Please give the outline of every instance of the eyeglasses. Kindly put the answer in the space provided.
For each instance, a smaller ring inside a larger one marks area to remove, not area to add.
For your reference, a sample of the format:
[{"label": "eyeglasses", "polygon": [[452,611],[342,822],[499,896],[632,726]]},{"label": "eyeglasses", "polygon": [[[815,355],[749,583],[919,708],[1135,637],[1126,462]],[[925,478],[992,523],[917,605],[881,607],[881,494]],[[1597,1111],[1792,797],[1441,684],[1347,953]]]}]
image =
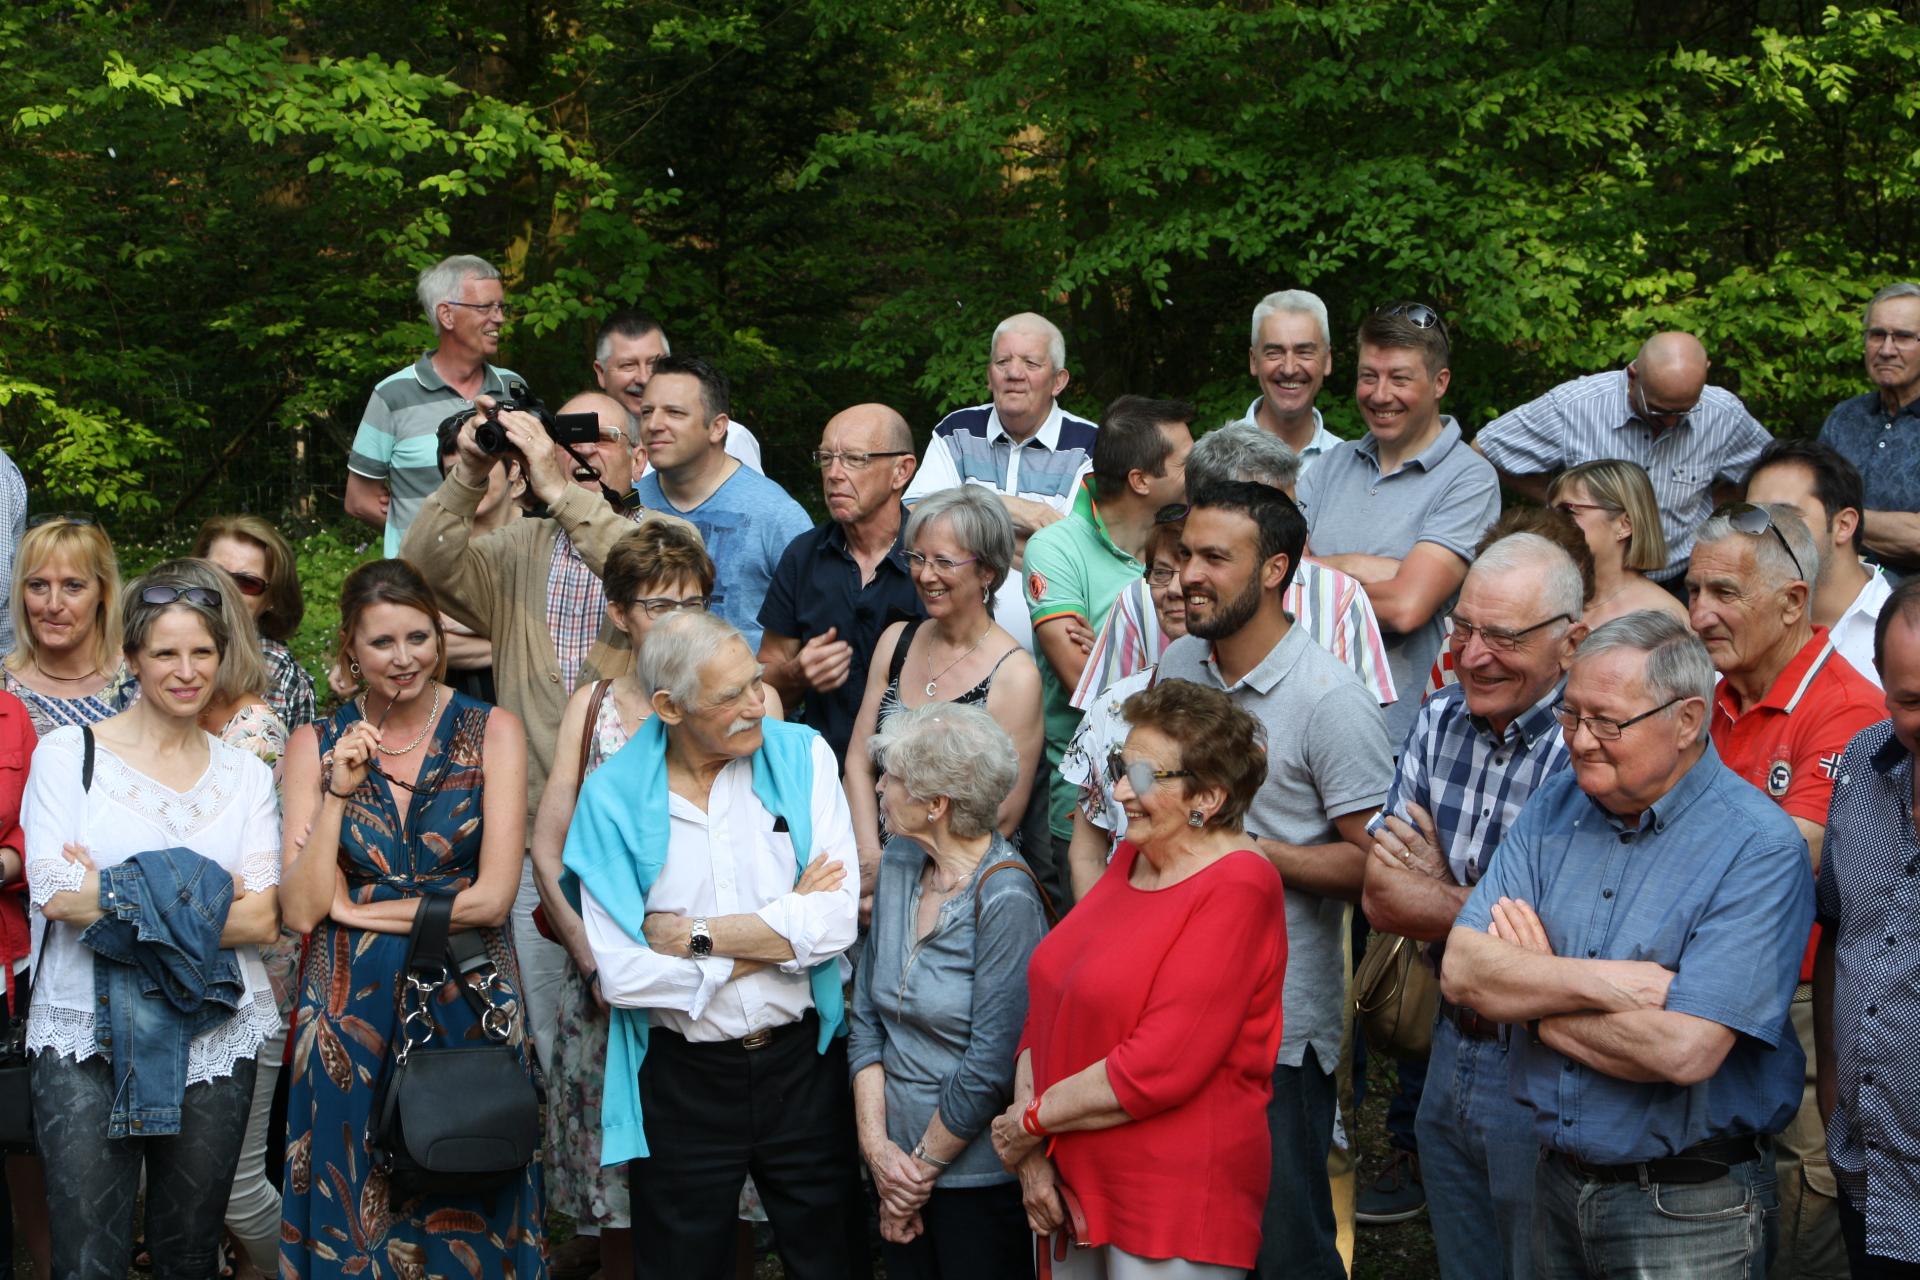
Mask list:
[{"label": "eyeglasses", "polygon": [[1904,330],[1893,330],[1877,327],[1865,329],[1865,335],[1868,345],[1877,347],[1891,340],[1898,347],[1908,347],[1920,341],[1920,333]]},{"label": "eyeglasses", "polygon": [[1633,388],[1639,399],[1639,415],[1644,418],[1675,424],[1687,417],[1699,407],[1700,400],[1680,409],[1656,408],[1649,403],[1644,388],[1636,381]]},{"label": "eyeglasses", "polygon": [[250,597],[259,597],[267,591],[269,584],[266,579],[252,573],[228,571],[243,595]]},{"label": "eyeglasses", "polygon": [[142,602],[149,605],[162,606],[183,600],[206,608],[219,609],[222,605],[222,598],[219,592],[212,589],[194,586],[180,587],[164,584],[153,584],[142,589],[140,596]]},{"label": "eyeglasses", "polygon": [[1116,785],[1124,778],[1136,796],[1143,796],[1150,792],[1158,780],[1194,776],[1192,770],[1156,770],[1150,761],[1138,760],[1131,763],[1125,762],[1119,749],[1109,753],[1107,761],[1107,777],[1110,785]]},{"label": "eyeglasses", "polygon": [[36,515],[28,518],[26,528],[31,529],[54,523],[62,523],[88,527],[98,527],[99,522],[91,516],[84,513],[66,512],[56,512]]},{"label": "eyeglasses", "polygon": [[508,318],[511,313],[508,307],[502,302],[472,303],[448,300],[446,304],[457,307],[498,313],[502,319]]},{"label": "eyeglasses", "polygon": [[1724,504],[1713,513],[1716,518],[1724,517],[1735,531],[1754,536],[1771,531],[1795,567],[1796,575],[1802,582],[1807,580],[1803,566],[1769,511],[1765,507],[1745,502]]},{"label": "eyeglasses", "polygon": [[1476,634],[1488,648],[1497,652],[1512,652],[1520,649],[1528,635],[1557,622],[1570,622],[1574,620],[1570,615],[1562,613],[1522,629],[1516,630],[1480,626],[1453,616],[1449,642],[1455,649],[1463,649]]},{"label": "eyeglasses", "polygon": [[1552,504],[1552,509],[1559,512],[1571,519],[1577,519],[1576,513],[1581,510],[1594,510],[1611,512],[1616,514],[1620,513],[1620,509],[1606,504],[1590,503],[1581,503],[1569,501],[1560,501]]},{"label": "eyeglasses", "polygon": [[820,470],[825,471],[837,461],[851,471],[860,471],[869,467],[874,459],[912,456],[911,451],[846,451],[816,450],[810,456]]},{"label": "eyeglasses", "polygon": [[699,596],[682,599],[663,597],[633,598],[628,603],[629,608],[641,608],[650,619],[658,619],[679,611],[705,611],[721,602],[724,597],[716,596]]},{"label": "eyeglasses", "polygon": [[1164,587],[1172,583],[1177,576],[1178,569],[1172,565],[1156,564],[1149,568],[1145,576],[1150,584],[1157,587]]},{"label": "eyeglasses", "polygon": [[1387,318],[1402,318],[1415,327],[1421,329],[1438,328],[1444,338],[1446,329],[1438,312],[1427,304],[1409,302],[1388,305],[1377,309],[1375,314]]},{"label": "eyeglasses", "polygon": [[1184,520],[1190,512],[1190,504],[1184,503],[1172,503],[1157,509],[1153,517],[1153,524],[1160,525],[1176,523]]},{"label": "eyeglasses", "polygon": [[961,567],[974,563],[978,560],[977,556],[958,561],[942,556],[929,557],[917,552],[908,551],[906,557],[912,569],[917,570],[930,566],[940,575],[951,575]]},{"label": "eyeglasses", "polygon": [[1627,728],[1662,712],[1687,699],[1683,697],[1674,697],[1657,707],[1625,720],[1616,720],[1601,716],[1583,716],[1576,713],[1563,702],[1554,703],[1552,714],[1569,734],[1577,733],[1579,726],[1584,724],[1595,739],[1601,741],[1619,740]]}]

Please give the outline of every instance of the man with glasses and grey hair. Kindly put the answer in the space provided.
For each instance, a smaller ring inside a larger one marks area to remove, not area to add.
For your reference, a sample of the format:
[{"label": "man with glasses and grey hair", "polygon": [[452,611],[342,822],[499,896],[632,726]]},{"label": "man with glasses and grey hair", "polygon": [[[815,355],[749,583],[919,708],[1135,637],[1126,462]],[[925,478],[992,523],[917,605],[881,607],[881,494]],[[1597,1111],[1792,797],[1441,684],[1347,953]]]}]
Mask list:
[{"label": "man with glasses and grey hair", "polygon": [[[1802,519],[1786,504],[1736,503],[1721,509],[1698,531],[1687,576],[1691,621],[1722,677],[1710,705],[1710,732],[1725,765],[1772,799],[1798,825],[1809,853],[1808,883],[1817,877],[1831,797],[1845,746],[1856,734],[1885,716],[1882,693],[1836,650],[1829,631],[1811,622],[1811,585],[1819,576],[1815,541]],[[1846,1265],[1833,1184],[1815,1097],[1812,983],[1817,934],[1796,934],[1779,943],[1799,957],[1799,984],[1793,995],[1792,1024],[1807,1060],[1802,1105],[1777,1147],[1776,1162],[1782,1204],[1778,1277],[1845,1275]]]},{"label": "man with glasses and grey hair", "polygon": [[1261,390],[1240,421],[1278,439],[1300,458],[1299,469],[1305,471],[1320,455],[1339,444],[1340,439],[1327,430],[1314,401],[1332,367],[1331,341],[1326,304],[1316,295],[1305,290],[1291,289],[1268,294],[1253,308],[1248,368]]},{"label": "man with glasses and grey hair", "polygon": [[1863,328],[1865,366],[1873,390],[1835,406],[1819,433],[1819,441],[1835,448],[1861,472],[1865,485],[1866,549],[1889,569],[1903,576],[1920,568],[1920,282],[1892,282],[1876,292],[1867,306]]},{"label": "man with glasses and grey hair", "polygon": [[758,653],[769,683],[800,718],[820,731],[843,763],[866,686],[869,662],[881,632],[895,621],[924,616],[902,541],[907,514],[901,500],[916,467],[910,426],[898,412],[883,404],[859,404],[829,418],[812,460],[819,469],[829,519],[790,542],[775,567],[758,615],[762,631]]},{"label": "man with glasses and grey hair", "polygon": [[1065,340],[1059,329],[1043,316],[1028,312],[1006,317],[993,330],[986,373],[991,399],[987,404],[954,410],[938,423],[904,500],[910,507],[930,495],[963,483],[983,486],[998,494],[1014,525],[1016,537],[1015,569],[994,599],[995,620],[1031,652],[1033,636],[1021,570],[1027,537],[1066,516],[1090,468],[1098,425],[1062,410],[1057,399],[1069,384]]},{"label": "man with glasses and grey hair", "polygon": [[[1379,931],[1426,943],[1442,944],[1506,832],[1542,783],[1567,767],[1567,748],[1554,713],[1576,650],[1588,631],[1581,619],[1584,581],[1568,552],[1535,534],[1518,533],[1495,542],[1471,566],[1454,609],[1449,642],[1459,680],[1427,698],[1402,751],[1385,804],[1374,821],[1362,900],[1368,921]],[[1441,1001],[1415,1123],[1422,1180],[1443,1274],[1455,1278],[1531,1277],[1531,1192],[1539,1147],[1530,1134],[1530,1116],[1510,1097],[1507,1068],[1511,1030],[1469,1007]]]},{"label": "man with glasses and grey hair", "polygon": [[1766,1266],[1766,1219],[1777,1206],[1770,1147],[1799,1104],[1805,1064],[1788,1016],[1798,968],[1797,948],[1764,943],[1805,936],[1814,914],[1802,834],[1788,817],[1725,766],[1706,732],[1714,693],[1714,670],[1702,641],[1671,615],[1641,610],[1599,627],[1578,649],[1556,711],[1572,766],[1544,780],[1507,831],[1448,935],[1441,977],[1443,997],[1509,1028],[1509,1079],[1541,1150],[1532,1191],[1532,1274],[1548,1278],[1651,1274],[1747,1280]]},{"label": "man with glasses and grey hair", "polygon": [[374,390],[350,449],[344,505],[346,513],[384,531],[384,555],[394,558],[424,499],[440,482],[437,460],[437,428],[446,418],[467,407],[482,394],[504,399],[517,374],[489,363],[497,354],[501,331],[508,318],[500,272],[481,257],[456,254],[420,272],[416,294],[436,337],[435,347],[412,364],[381,381]]},{"label": "man with glasses and grey hair", "polygon": [[1711,364],[1701,340],[1684,332],[1661,332],[1648,339],[1627,367],[1573,379],[1486,424],[1472,445],[1498,469],[1503,484],[1543,505],[1555,474],[1571,466],[1603,458],[1627,459],[1644,467],[1656,495],[1669,554],[1668,565],[1648,575],[1678,596],[1694,531],[1716,503],[1735,499],[1749,469],[1771,437],[1734,393],[1706,384]]}]

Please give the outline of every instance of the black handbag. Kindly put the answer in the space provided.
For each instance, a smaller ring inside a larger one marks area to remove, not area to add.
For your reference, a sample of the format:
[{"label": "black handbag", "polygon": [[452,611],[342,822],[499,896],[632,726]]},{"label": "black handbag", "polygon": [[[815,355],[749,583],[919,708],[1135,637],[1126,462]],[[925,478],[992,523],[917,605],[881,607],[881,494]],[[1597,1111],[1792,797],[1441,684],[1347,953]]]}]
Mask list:
[{"label": "black handbag", "polygon": [[[515,1014],[492,999],[498,976],[476,931],[450,936],[451,897],[423,897],[413,925],[409,957],[395,990],[399,1021],[393,1040],[395,1049],[369,1115],[367,1139],[372,1162],[387,1174],[394,1204],[424,1193],[476,1193],[496,1190],[521,1174],[536,1155],[540,1135],[539,1100],[523,1056],[510,1044]],[[437,994],[451,980],[480,1017],[481,1043],[435,1044],[445,1035],[432,1013]]]}]

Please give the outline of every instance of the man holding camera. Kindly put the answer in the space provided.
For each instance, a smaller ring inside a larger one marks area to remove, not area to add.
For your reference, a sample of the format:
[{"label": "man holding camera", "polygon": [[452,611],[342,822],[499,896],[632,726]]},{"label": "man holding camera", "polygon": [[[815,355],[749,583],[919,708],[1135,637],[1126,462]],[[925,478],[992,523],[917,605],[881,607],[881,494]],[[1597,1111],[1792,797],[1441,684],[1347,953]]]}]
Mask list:
[{"label": "man holding camera", "polygon": [[492,365],[507,316],[501,274],[483,258],[456,254],[420,272],[416,293],[436,336],[436,348],[376,385],[351,446],[344,502],[346,513],[384,531],[384,556],[397,556],[411,521],[438,481],[435,453],[437,427],[448,416],[466,408],[480,396],[504,397],[512,372]]},{"label": "man holding camera", "polygon": [[[446,613],[492,642],[497,704],[522,717],[528,738],[528,831],[554,761],[558,727],[575,684],[624,669],[626,636],[607,622],[600,574],[613,544],[639,522],[676,518],[640,509],[629,501],[633,486],[632,417],[619,402],[600,392],[578,394],[561,407],[560,415],[593,414],[599,422],[595,443],[562,447],[534,412],[500,409],[485,395],[476,402],[481,411],[459,427],[456,460],[444,480],[425,500],[399,551],[434,584]],[[530,1025],[542,1062],[550,1062],[554,1029],[553,989],[565,968],[565,950],[539,936],[530,919],[538,900],[528,862],[512,919]],[[476,511],[502,451],[521,458],[529,492],[544,511],[477,537],[473,530]],[[481,442],[503,444],[500,451],[488,452]]]}]

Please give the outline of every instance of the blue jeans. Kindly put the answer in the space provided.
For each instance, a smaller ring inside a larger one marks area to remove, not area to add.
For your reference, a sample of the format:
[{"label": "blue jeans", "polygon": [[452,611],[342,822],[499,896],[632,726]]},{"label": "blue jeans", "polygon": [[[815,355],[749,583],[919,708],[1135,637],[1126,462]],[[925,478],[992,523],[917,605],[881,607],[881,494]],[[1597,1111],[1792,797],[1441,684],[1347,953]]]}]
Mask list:
[{"label": "blue jeans", "polygon": [[1276,1066],[1273,1076],[1273,1093],[1267,1109],[1271,1143],[1271,1175],[1262,1221],[1263,1237],[1254,1275],[1263,1280],[1346,1280],[1346,1269],[1338,1251],[1327,1164],[1331,1140],[1336,1090],[1333,1075],[1323,1067],[1309,1044],[1299,1067]]},{"label": "blue jeans", "polygon": [[1770,1147],[1760,1158],[1732,1165],[1725,1176],[1700,1184],[1592,1181],[1556,1155],[1543,1154],[1538,1164],[1533,1239],[1535,1274],[1542,1280],[1586,1280],[1590,1277],[1632,1277],[1636,1280],[1758,1280],[1766,1271],[1778,1198]]},{"label": "blue jeans", "polygon": [[1540,1147],[1533,1135],[1533,1112],[1510,1096],[1507,1049],[1502,1042],[1469,1039],[1444,1019],[1437,1019],[1416,1128],[1423,1180],[1441,1274],[1444,1280],[1531,1280],[1531,1247],[1534,1186]]}]

